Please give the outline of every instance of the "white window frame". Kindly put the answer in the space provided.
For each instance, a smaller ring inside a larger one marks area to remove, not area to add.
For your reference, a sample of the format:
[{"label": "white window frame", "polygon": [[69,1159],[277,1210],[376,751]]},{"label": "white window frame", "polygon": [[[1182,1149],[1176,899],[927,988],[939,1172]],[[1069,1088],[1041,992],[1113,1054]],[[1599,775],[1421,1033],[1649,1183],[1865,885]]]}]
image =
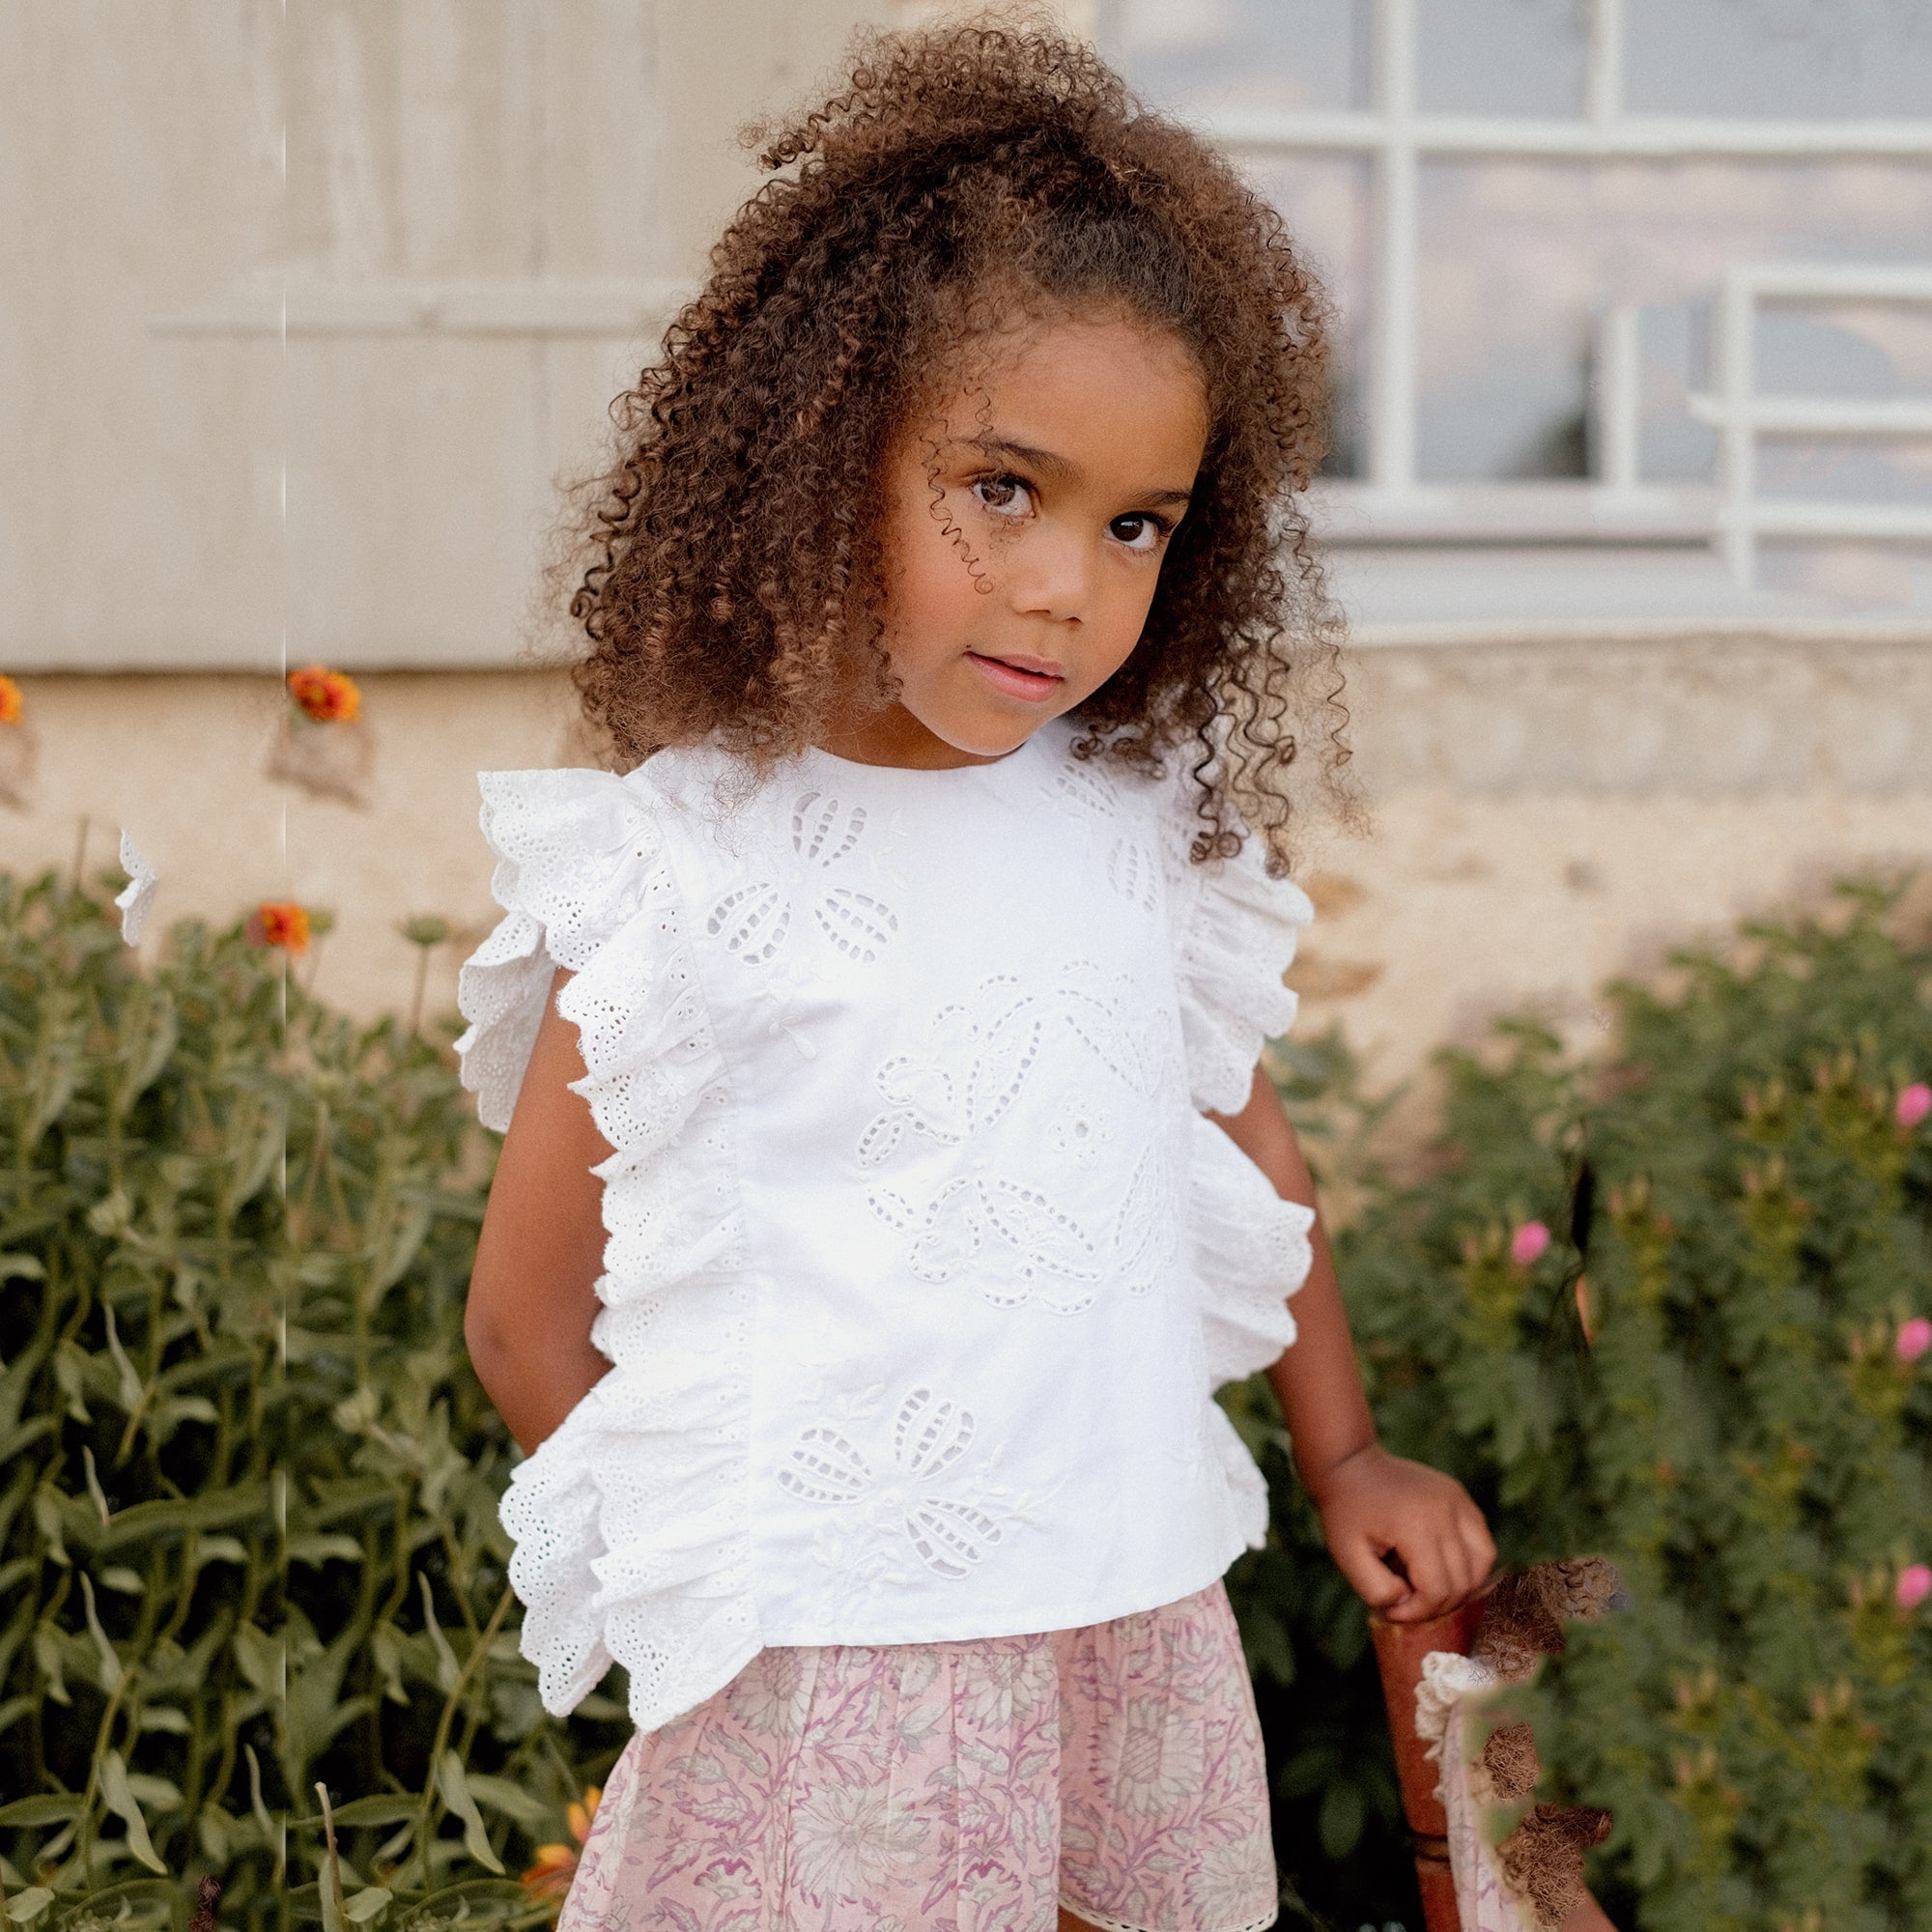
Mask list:
[{"label": "white window frame", "polygon": [[1205,117],[1203,130],[1237,157],[1353,155],[1371,165],[1365,481],[1326,486],[1336,541],[1714,541],[1742,583],[1748,583],[1760,535],[1932,539],[1932,512],[1876,505],[1795,504],[1755,496],[1755,437],[1764,434],[1923,435],[1923,412],[1902,404],[1870,415],[1871,407],[1803,398],[1803,408],[1753,396],[1751,328],[1759,300],[1843,297],[1919,300],[1932,270],[1829,270],[1798,263],[1733,266],[1719,294],[1719,396],[1697,399],[1697,413],[1719,426],[1719,487],[1641,485],[1637,468],[1639,385],[1637,310],[1613,306],[1596,320],[1590,407],[1598,474],[1581,481],[1426,486],[1417,475],[1419,167],[1429,157],[1587,160],[1932,158],[1932,119],[1754,119],[1631,114],[1624,103],[1625,0],[1589,0],[1583,113],[1572,118],[1422,113],[1416,101],[1417,0],[1371,0],[1371,106],[1364,111],[1222,111]]}]

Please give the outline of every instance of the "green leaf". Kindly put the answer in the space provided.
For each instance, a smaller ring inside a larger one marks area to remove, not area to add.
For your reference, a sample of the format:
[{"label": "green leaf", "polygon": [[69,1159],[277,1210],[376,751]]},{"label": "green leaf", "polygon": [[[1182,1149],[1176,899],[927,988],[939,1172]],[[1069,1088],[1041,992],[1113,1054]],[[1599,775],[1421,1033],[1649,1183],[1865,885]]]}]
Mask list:
[{"label": "green leaf", "polygon": [[383,1912],[392,1901],[392,1892],[385,1888],[373,1886],[359,1890],[348,1899],[344,1908],[345,1916],[350,1922],[358,1925],[366,1923]]},{"label": "green leaf", "polygon": [[232,1649],[244,1677],[254,1690],[272,1699],[279,1700],[286,1692],[287,1652],[285,1643],[251,1624],[243,1624],[237,1628],[231,1640]]},{"label": "green leaf", "polygon": [[125,1666],[105,1634],[98,1616],[92,1578],[83,1571],[80,1577],[86,1626],[99,1655],[99,1680],[102,1690],[110,1695],[121,1689],[126,1676]]},{"label": "green leaf", "polygon": [[263,1792],[259,1760],[252,1745],[243,1745],[243,1751],[248,1767],[251,1812],[262,1835],[264,1843],[276,1851],[278,1866],[281,1861],[282,1833],[267,1806]]},{"label": "green leaf", "polygon": [[469,1790],[462,1760],[453,1748],[446,1748],[438,1764],[438,1787],[445,1804],[463,1823],[465,1844],[471,1857],[492,1872],[501,1874],[505,1869],[492,1847],[476,1802]]},{"label": "green leaf", "polygon": [[463,1923],[476,1907],[497,1907],[498,1911],[491,1916],[499,1922],[504,1915],[526,1912],[530,1902],[519,1882],[508,1878],[466,1878],[438,1889],[426,1895],[410,1899],[407,1914],[395,1932],[423,1932]]},{"label": "green leaf", "polygon": [[128,1849],[138,1861],[156,1872],[166,1873],[166,1868],[155,1851],[142,1811],[129,1785],[126,1764],[119,1750],[109,1748],[99,1760],[99,1783],[103,1800],[110,1810],[123,1819],[126,1825]]},{"label": "green leaf", "polygon": [[83,1795],[63,1793],[29,1797],[18,1800],[0,1807],[0,1828],[18,1829],[36,1829],[78,1819],[86,1808]]},{"label": "green leaf", "polygon": [[532,1831],[545,1830],[554,1816],[553,1808],[522,1785],[510,1779],[470,1771],[468,1775],[469,1787],[479,1804]]},{"label": "green leaf", "polygon": [[364,1553],[362,1544],[345,1533],[329,1532],[311,1532],[289,1536],[286,1546],[289,1560],[318,1568],[331,1560],[360,1561]]},{"label": "green leaf", "polygon": [[270,1494],[267,1483],[249,1483],[215,1491],[201,1496],[142,1502],[114,1514],[98,1541],[103,1553],[164,1538],[171,1539],[254,1520],[265,1533],[270,1526],[269,1510]]},{"label": "green leaf", "polygon": [[54,1902],[56,1894],[45,1887],[29,1886],[6,1898],[4,1909],[5,1918],[13,1924],[22,1926],[30,1924]]},{"label": "green leaf", "polygon": [[46,1695],[55,1703],[65,1706],[71,1704],[71,1698],[65,1683],[65,1657],[61,1641],[62,1632],[43,1621],[35,1630],[32,1641],[33,1654],[44,1683]]},{"label": "green leaf", "polygon": [[416,1574],[424,1605],[425,1631],[435,1650],[438,1661],[438,1687],[446,1694],[453,1690],[461,1675],[461,1666],[437,1619],[431,1583],[428,1574],[420,1571]]},{"label": "green leaf", "polygon": [[102,1308],[108,1350],[117,1374],[120,1402],[124,1411],[133,1415],[142,1406],[145,1392],[142,1380],[121,1343],[112,1303],[104,1303]]},{"label": "green leaf", "polygon": [[[365,1797],[335,1807],[333,1814],[338,1829],[378,1828],[414,1818],[421,1801],[413,1797],[398,1794]],[[319,1826],[320,1819],[304,1821]]]}]

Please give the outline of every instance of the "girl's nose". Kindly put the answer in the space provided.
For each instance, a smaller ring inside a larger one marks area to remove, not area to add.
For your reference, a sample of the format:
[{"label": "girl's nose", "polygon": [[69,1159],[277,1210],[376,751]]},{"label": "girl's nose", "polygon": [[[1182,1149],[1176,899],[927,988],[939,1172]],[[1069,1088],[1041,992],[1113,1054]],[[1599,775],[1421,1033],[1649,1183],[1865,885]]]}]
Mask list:
[{"label": "girl's nose", "polygon": [[1057,622],[1078,621],[1086,616],[1092,593],[1092,558],[1088,547],[1073,538],[1039,530],[1031,542],[1018,546],[1010,567],[1009,593],[1016,614],[1045,617]]}]

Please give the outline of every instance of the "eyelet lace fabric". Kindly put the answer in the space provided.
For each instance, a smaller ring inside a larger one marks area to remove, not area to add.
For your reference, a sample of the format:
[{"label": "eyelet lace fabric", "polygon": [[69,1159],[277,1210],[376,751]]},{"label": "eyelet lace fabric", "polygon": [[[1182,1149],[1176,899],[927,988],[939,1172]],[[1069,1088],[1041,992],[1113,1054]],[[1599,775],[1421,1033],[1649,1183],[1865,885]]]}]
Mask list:
[{"label": "eyelet lace fabric", "polygon": [[650,1730],[727,1683],[759,1649],[745,1489],[753,1308],[731,1157],[728,1087],[689,953],[678,894],[642,781],[589,770],[481,773],[483,833],[499,857],[492,891],[508,914],[459,975],[459,1007],[471,1025],[455,1044],[485,1125],[505,1129],[557,964],[575,971],[557,1009],[577,1025],[586,1076],[576,1084],[613,1152],[599,1165],[607,1236],[593,1341],[614,1366],[514,1474],[500,1515],[516,1544],[509,1577],[526,1607],[522,1649],[538,1666],[542,1702],[557,1716],[572,1710],[616,1661],[630,1672],[632,1719]]},{"label": "eyelet lace fabric", "polygon": [[1267,1530],[1263,1479],[1211,1390],[1271,1363],[1295,1335],[1287,1301],[1308,1271],[1310,1210],[1280,1200],[1245,1153],[1196,1110],[1239,1111],[1262,1045],[1295,1010],[1280,977],[1312,908],[1294,886],[1267,879],[1253,840],[1235,861],[1189,864],[1194,826],[1182,788],[1071,755],[1057,725],[1009,762],[950,773],[875,770],[819,757],[713,808],[723,769],[710,753],[668,753],[624,778],[586,769],[479,774],[501,922],[461,970],[461,1068],[486,1126],[506,1130],[557,965],[573,971],[557,1009],[577,1027],[586,1074],[576,1084],[613,1152],[599,1167],[606,1236],[592,1340],[614,1366],[515,1473],[501,1509],[544,1705],[564,1714],[621,1662],[639,1728],[653,1730],[710,1696],[767,1644],[939,1641],[1094,1623],[1197,1590]]},{"label": "eyelet lace fabric", "polygon": [[1267,876],[1262,841],[1249,835],[1235,857],[1195,865],[1188,854],[1199,830],[1189,784],[1171,784],[1162,798],[1170,916],[1184,1044],[1194,1105],[1204,1110],[1232,1116],[1244,1106],[1264,1041],[1287,1034],[1297,1011],[1297,995],[1282,981],[1293,958],[1300,929],[1314,918],[1314,907],[1298,886]]}]

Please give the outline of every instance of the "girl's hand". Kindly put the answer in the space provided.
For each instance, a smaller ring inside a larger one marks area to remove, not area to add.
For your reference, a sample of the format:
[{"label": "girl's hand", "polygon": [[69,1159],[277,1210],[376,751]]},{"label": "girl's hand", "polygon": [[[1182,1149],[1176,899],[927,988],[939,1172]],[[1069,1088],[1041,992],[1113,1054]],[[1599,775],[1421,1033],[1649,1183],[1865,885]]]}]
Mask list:
[{"label": "girl's hand", "polygon": [[[1373,1442],[1331,1466],[1310,1488],[1332,1557],[1360,1597],[1394,1622],[1423,1621],[1447,1614],[1476,1593],[1489,1578],[1497,1555],[1483,1516],[1459,1482],[1430,1466],[1396,1457]],[[1401,1571],[1384,1559],[1394,1556]]]}]

